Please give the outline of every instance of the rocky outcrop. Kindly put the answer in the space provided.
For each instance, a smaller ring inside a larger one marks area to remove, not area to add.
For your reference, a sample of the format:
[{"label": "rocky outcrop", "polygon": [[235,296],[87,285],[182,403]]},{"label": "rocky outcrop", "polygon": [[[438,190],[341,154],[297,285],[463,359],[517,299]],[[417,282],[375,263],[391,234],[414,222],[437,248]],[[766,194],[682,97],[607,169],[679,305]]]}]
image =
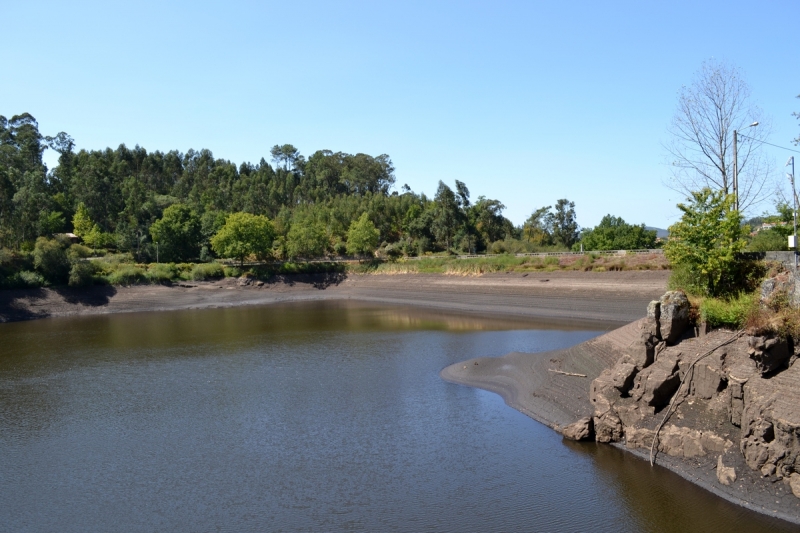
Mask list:
[{"label": "rocky outcrop", "polygon": [[763,281],[760,287],[760,298],[762,305],[769,306],[779,304],[778,300],[785,300],[785,303],[795,308],[800,307],[800,277],[797,272],[783,271],[770,278]]},{"label": "rocky outcrop", "polygon": [[590,417],[585,417],[565,427],[560,429],[561,434],[568,439],[576,441],[588,440],[594,437],[593,419]]},{"label": "rocky outcrop", "polygon": [[687,336],[689,309],[685,294],[672,291],[648,306],[648,316],[639,323],[639,337],[622,352],[614,365],[601,372],[591,385],[590,390],[595,438],[599,442],[620,442],[631,448],[649,449],[675,457],[692,458],[717,455],[717,479],[726,486],[737,479],[736,471],[722,462],[725,453],[740,453],[745,464],[763,477],[786,480],[800,498],[800,365],[791,365],[794,343],[789,339],[764,336],[751,336],[717,329],[701,337]]},{"label": "rocky outcrop", "polygon": [[690,307],[688,299],[683,291],[669,291],[662,296],[660,300],[660,317],[658,321],[660,337],[668,344],[673,344],[678,341],[686,328],[689,324],[689,315]]}]

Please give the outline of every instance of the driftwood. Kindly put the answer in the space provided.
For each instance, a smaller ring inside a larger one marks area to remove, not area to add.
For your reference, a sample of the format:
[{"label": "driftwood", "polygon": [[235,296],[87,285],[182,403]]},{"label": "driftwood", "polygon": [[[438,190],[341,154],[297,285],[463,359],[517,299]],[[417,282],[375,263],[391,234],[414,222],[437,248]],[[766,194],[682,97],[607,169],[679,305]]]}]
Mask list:
[{"label": "driftwood", "polygon": [[583,374],[566,372],[564,371],[552,369],[547,369],[551,372],[564,375],[578,377],[587,377],[587,375]]}]

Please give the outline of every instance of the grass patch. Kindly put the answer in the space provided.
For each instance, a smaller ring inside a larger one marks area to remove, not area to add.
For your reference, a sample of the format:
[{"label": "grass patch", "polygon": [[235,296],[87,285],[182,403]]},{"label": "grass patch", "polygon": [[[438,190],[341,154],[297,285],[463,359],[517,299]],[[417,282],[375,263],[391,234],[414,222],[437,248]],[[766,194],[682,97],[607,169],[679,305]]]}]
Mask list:
[{"label": "grass patch", "polygon": [[131,264],[121,264],[109,274],[106,277],[108,282],[113,285],[130,285],[146,281],[147,277],[144,269]]},{"label": "grass patch", "polygon": [[734,329],[740,329],[746,326],[754,313],[758,312],[758,299],[756,295],[751,293],[742,293],[736,296],[728,298],[713,298],[709,297],[699,298],[693,302],[697,309],[700,321],[705,322],[712,327],[728,327]]},{"label": "grass patch", "polygon": [[224,267],[218,263],[201,263],[194,266],[191,271],[191,278],[196,281],[202,281],[212,279],[219,279],[224,277],[225,275]]}]

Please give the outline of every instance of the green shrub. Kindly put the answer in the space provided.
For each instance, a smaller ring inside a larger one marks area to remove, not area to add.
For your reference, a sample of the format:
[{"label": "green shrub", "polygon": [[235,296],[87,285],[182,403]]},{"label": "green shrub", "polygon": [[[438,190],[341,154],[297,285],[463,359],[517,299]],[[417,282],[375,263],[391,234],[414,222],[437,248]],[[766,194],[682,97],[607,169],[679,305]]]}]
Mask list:
[{"label": "green shrub", "polygon": [[147,269],[146,275],[149,280],[154,283],[167,283],[174,279],[178,274],[176,266],[170,263],[158,263],[156,264],[150,264]]},{"label": "green shrub", "polygon": [[671,290],[681,290],[689,294],[704,295],[707,293],[706,276],[695,273],[689,265],[685,264],[673,265],[667,287]]},{"label": "green shrub", "polygon": [[73,287],[77,287],[90,285],[94,283],[94,275],[96,271],[96,266],[90,261],[84,261],[78,260],[72,264],[69,275],[68,284]]},{"label": "green shrub", "polygon": [[36,272],[26,270],[22,270],[11,275],[6,281],[6,286],[9,288],[34,288],[43,286],[45,284],[45,280],[42,275]]},{"label": "green shrub", "polygon": [[224,266],[224,276],[227,277],[239,277],[242,275],[242,271],[239,267],[231,266],[230,267],[226,266],[225,268]]},{"label": "green shrub", "polygon": [[92,254],[92,250],[89,248],[80,244],[73,244],[67,248],[67,253],[68,257],[72,262],[78,259],[89,258]]},{"label": "green shrub", "polygon": [[736,329],[743,327],[747,321],[749,316],[757,309],[757,300],[755,295],[743,293],[737,296],[728,299],[716,298],[705,298],[700,301],[699,306],[700,319],[713,327],[728,327]]},{"label": "green shrub", "polygon": [[196,281],[200,281],[210,279],[216,279],[224,277],[225,275],[224,269],[222,265],[218,263],[202,263],[194,266],[191,272],[191,278]]},{"label": "green shrub", "polygon": [[121,264],[107,276],[109,283],[116,285],[129,285],[141,282],[146,280],[146,276],[144,270],[131,264]]},{"label": "green shrub", "polygon": [[34,252],[34,263],[36,270],[40,272],[48,282],[56,284],[62,284],[68,280],[70,269],[70,263],[62,243],[55,239],[48,239],[44,237],[39,237],[36,241]]}]

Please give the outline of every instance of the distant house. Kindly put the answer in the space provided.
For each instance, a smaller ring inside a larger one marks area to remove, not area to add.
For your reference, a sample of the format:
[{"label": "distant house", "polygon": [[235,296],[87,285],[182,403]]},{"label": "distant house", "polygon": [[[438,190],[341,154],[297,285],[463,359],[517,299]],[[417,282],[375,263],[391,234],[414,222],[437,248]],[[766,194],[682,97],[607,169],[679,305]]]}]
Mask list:
[{"label": "distant house", "polygon": [[81,240],[79,236],[78,236],[73,233],[60,233],[52,235],[57,238],[60,237],[69,239],[72,244],[77,243]]}]

